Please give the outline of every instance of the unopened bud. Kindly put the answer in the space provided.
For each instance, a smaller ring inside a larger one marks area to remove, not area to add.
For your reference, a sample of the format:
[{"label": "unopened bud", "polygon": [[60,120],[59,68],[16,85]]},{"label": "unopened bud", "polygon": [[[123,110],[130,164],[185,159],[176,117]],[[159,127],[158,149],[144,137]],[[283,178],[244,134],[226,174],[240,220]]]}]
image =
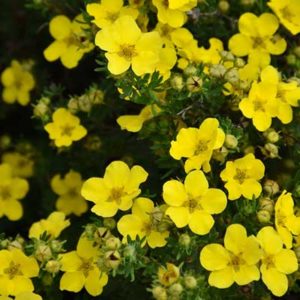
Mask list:
[{"label": "unopened bud", "polygon": [[173,284],[173,285],[169,287],[169,293],[174,296],[178,296],[182,293],[183,289],[182,285],[180,283],[177,283]]},{"label": "unopened bud", "polygon": [[183,82],[183,79],[181,75],[176,75],[178,74],[174,75],[171,79],[171,86],[175,89],[180,91],[180,89],[181,91],[184,85]]},{"label": "unopened bud", "polygon": [[268,157],[273,158],[278,158],[279,156],[278,147],[275,145],[271,143],[266,143],[268,144],[265,144],[264,148],[267,152]]},{"label": "unopened bud", "polygon": [[104,227],[106,227],[111,230],[115,228],[116,226],[116,221],[112,218],[105,218],[103,222]]},{"label": "unopened bud", "polygon": [[264,184],[263,188],[266,193],[271,196],[272,196],[278,193],[279,191],[279,186],[277,182],[273,180],[267,179]]},{"label": "unopened bud", "polygon": [[238,144],[238,140],[237,139],[234,135],[228,134],[227,134],[225,138],[225,146],[230,149],[234,149],[236,148]]},{"label": "unopened bud", "polygon": [[224,76],[227,70],[226,69],[223,65],[219,64],[217,64],[212,66],[211,66],[210,70],[208,71],[210,71],[210,75],[214,77],[219,78]]},{"label": "unopened bud", "polygon": [[121,242],[118,238],[111,236],[113,237],[108,238],[105,242],[105,247],[106,245],[107,249],[112,250],[116,250],[120,247],[121,243]]},{"label": "unopened bud", "polygon": [[227,1],[223,0],[221,0],[218,5],[219,8],[221,12],[225,13],[229,10],[230,6],[230,5]]},{"label": "unopened bud", "polygon": [[190,245],[191,241],[191,239],[189,235],[187,234],[181,234],[179,237],[179,244],[185,247],[188,247]]},{"label": "unopened bud", "polygon": [[260,223],[266,223],[270,222],[271,218],[271,215],[269,211],[265,210],[259,210],[257,213],[257,218]]},{"label": "unopened bud", "polygon": [[79,110],[78,99],[76,98],[71,98],[69,101],[67,107],[68,105],[68,110],[72,113],[74,114],[78,112]]},{"label": "unopened bud", "polygon": [[189,65],[188,67],[184,69],[184,74],[188,76],[192,76],[196,74],[197,72],[197,68],[193,65]]},{"label": "unopened bud", "polygon": [[186,288],[191,289],[193,289],[197,287],[197,281],[195,277],[191,276],[185,276],[184,279],[184,286],[185,284]]},{"label": "unopened bud", "polygon": [[237,68],[232,68],[226,72],[225,75],[225,79],[229,82],[234,85],[238,83],[239,81],[239,74]]},{"label": "unopened bud", "polygon": [[54,260],[49,260],[51,261],[48,261],[45,267],[46,271],[52,274],[55,274],[59,272],[61,265],[58,261]]},{"label": "unopened bud", "polygon": [[263,210],[265,210],[269,212],[271,215],[274,209],[274,204],[273,200],[267,197],[264,197],[259,200],[260,209]]},{"label": "unopened bud", "polygon": [[290,54],[286,56],[286,60],[288,64],[293,66],[294,65],[295,65],[297,61],[297,57],[293,54]]},{"label": "unopened bud", "polygon": [[49,246],[47,245],[39,245],[36,250],[35,252],[35,256],[37,259],[38,260],[42,262],[48,261],[52,256],[52,252]]},{"label": "unopened bud", "polygon": [[86,112],[90,112],[91,108],[92,108],[92,104],[88,96],[87,95],[83,95],[78,98],[78,106],[81,111]]},{"label": "unopened bud", "polygon": [[167,294],[166,289],[160,286],[155,286],[152,290],[152,294],[155,299],[158,300],[167,300]]}]

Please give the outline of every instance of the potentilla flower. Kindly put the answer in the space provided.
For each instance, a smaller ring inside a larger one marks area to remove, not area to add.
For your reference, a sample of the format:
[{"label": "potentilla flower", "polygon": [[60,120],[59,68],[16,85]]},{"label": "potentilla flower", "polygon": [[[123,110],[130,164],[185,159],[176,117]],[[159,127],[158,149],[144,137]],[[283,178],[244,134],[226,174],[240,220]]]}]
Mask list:
[{"label": "potentilla flower", "polygon": [[241,224],[232,224],[227,228],[224,239],[224,246],[215,243],[207,245],[200,251],[200,263],[206,270],[211,271],[208,279],[209,285],[219,288],[228,288],[235,282],[239,285],[246,285],[253,281],[259,280],[260,274],[257,264],[261,257],[261,251],[258,243],[255,237],[252,235],[248,237],[246,230]]},{"label": "potentilla flower", "polygon": [[87,130],[82,126],[80,124],[80,119],[72,114],[67,109],[63,108],[58,108],[52,115],[53,122],[45,125],[44,128],[49,134],[49,138],[53,140],[56,146],[59,147],[65,146],[67,147],[71,145],[73,141],[77,141],[83,138],[87,134]]},{"label": "potentilla flower", "polygon": [[128,15],[135,19],[138,17],[139,13],[137,9],[129,6],[124,6],[123,0],[101,0],[101,3],[92,3],[87,5],[87,10],[88,14],[94,17],[93,23],[94,23],[100,28],[104,28],[111,25],[119,18],[123,16]]},{"label": "potentilla flower", "polygon": [[298,263],[297,258],[293,250],[283,249],[283,243],[280,237],[276,231],[272,227],[268,226],[263,228],[257,233],[257,238],[263,251],[262,254],[260,270],[262,275],[262,280],[268,288],[275,296],[280,297],[286,293],[288,289],[288,279],[286,275],[293,273],[298,270]]},{"label": "potentilla flower", "polygon": [[57,238],[65,228],[66,228],[70,225],[70,221],[65,219],[65,214],[61,212],[52,212],[48,217],[47,219],[42,219],[39,221],[32,224],[29,230],[29,238],[34,238],[39,239],[42,234],[46,233],[53,239]]},{"label": "potentilla flower", "polygon": [[30,92],[35,86],[35,82],[34,78],[30,72],[25,66],[25,64],[22,64],[16,60],[13,60],[10,66],[3,71],[1,75],[1,82],[3,86],[2,97],[4,102],[11,104],[16,102],[16,101],[20,104],[24,106],[28,104],[30,100]]},{"label": "potentilla flower", "polygon": [[126,215],[122,217],[118,222],[117,226],[119,232],[124,236],[125,242],[128,235],[129,235],[131,239],[135,240],[138,235],[141,239],[146,237],[146,241],[148,245],[152,248],[161,247],[165,246],[167,242],[166,240],[169,235],[164,218],[165,213],[161,207],[155,207],[153,201],[147,198],[140,197],[135,200],[132,209],[132,214]]},{"label": "potentilla flower", "polygon": [[13,176],[13,172],[12,167],[8,164],[5,163],[0,165],[0,218],[4,215],[8,217],[9,220],[14,221],[18,220],[22,217],[23,213],[23,209],[21,204],[19,200],[23,199],[29,191],[29,185],[27,180],[23,179]]},{"label": "potentilla flower", "polygon": [[103,217],[111,217],[115,215],[119,209],[125,211],[131,208],[133,203],[133,199],[137,197],[140,193],[139,185],[147,180],[148,174],[141,166],[134,166],[130,169],[127,164],[121,161],[114,161],[108,165],[103,178],[99,178],[93,177],[84,182],[81,193],[84,198],[95,203],[91,210],[96,214]]},{"label": "potentilla flower", "polygon": [[67,17],[63,15],[58,15],[53,18],[50,22],[49,29],[51,36],[56,40],[48,46],[44,51],[44,56],[48,61],[52,62],[60,59],[62,64],[67,68],[71,69],[76,67],[84,55],[94,49],[94,45],[89,41],[85,30],[89,28],[89,25],[85,24],[83,16],[79,15],[72,21]]},{"label": "potentilla flower", "polygon": [[81,189],[83,182],[82,178],[80,173],[70,170],[63,178],[58,174],[54,176],[51,180],[51,188],[59,197],[56,202],[56,209],[62,212],[66,215],[69,215],[73,213],[78,216],[82,215],[82,214],[88,210],[88,205],[85,199],[81,195]]},{"label": "potentilla flower", "polygon": [[186,21],[187,20],[187,16],[185,12],[190,10],[197,5],[197,1],[195,0],[185,0],[181,1],[175,0],[153,0],[153,4],[157,9],[158,10],[157,15],[159,21],[164,24],[167,24],[175,28],[181,27]]},{"label": "potentilla flower", "polygon": [[288,249],[292,248],[293,235],[300,235],[300,217],[295,216],[294,207],[294,202],[292,196],[292,194],[285,191],[284,190],[277,200],[275,204],[275,225],[276,229],[280,236],[283,242]]},{"label": "potentilla flower", "polygon": [[225,139],[225,135],[223,131],[219,126],[218,120],[214,118],[206,118],[202,123],[199,128],[189,127],[191,128],[182,128],[177,135],[176,140],[171,142],[170,154],[174,159],[179,160],[182,158],[188,158],[185,163],[185,170],[188,174],[188,172],[194,169],[199,169],[203,168],[204,172],[209,172],[211,168],[209,162],[212,156],[213,150],[221,148],[223,144]]},{"label": "potentilla flower", "polygon": [[298,34],[300,31],[300,2],[297,0],[272,0],[266,4],[272,9],[279,19],[282,24],[294,35]]},{"label": "potentilla flower", "polygon": [[85,288],[88,293],[93,296],[97,296],[101,294],[105,285],[106,285],[108,281],[108,277],[106,273],[99,269],[97,262],[99,254],[99,249],[93,246],[93,241],[88,240],[86,237],[82,236],[79,240],[77,246],[76,251],[72,251],[62,255],[60,261],[62,265],[61,269],[64,273],[60,281],[60,290],[64,290],[77,293]]},{"label": "potentilla flower", "polygon": [[165,183],[163,187],[163,199],[169,206],[166,211],[166,216],[167,214],[179,229],[188,225],[193,232],[200,235],[205,235],[210,231],[214,224],[214,220],[211,214],[218,214],[225,210],[227,202],[226,196],[224,192],[218,189],[213,188],[209,188],[208,183],[203,172],[202,171],[194,170],[186,176],[184,183],[177,180],[171,180]]},{"label": "potentilla flower", "polygon": [[221,172],[220,176],[222,180],[226,182],[225,187],[229,193],[228,198],[230,200],[234,200],[239,199],[242,195],[246,198],[251,200],[258,197],[262,191],[262,187],[258,180],[263,178],[265,170],[264,164],[251,153],[243,157],[234,161],[228,161],[226,164],[226,168]]},{"label": "potentilla flower", "polygon": [[12,248],[11,250],[0,250],[0,295],[10,295],[15,296],[21,293],[26,292],[33,292],[34,288],[31,278],[38,276],[39,272],[39,267],[37,261],[33,257],[29,257],[24,254],[21,250],[16,248]]},{"label": "potentilla flower", "polygon": [[34,162],[29,156],[16,152],[7,152],[2,155],[2,162],[8,164],[12,167],[13,173],[14,176],[24,178],[28,178],[32,176],[34,171],[33,169],[34,167]]},{"label": "potentilla flower", "polygon": [[270,62],[270,54],[275,55],[281,55],[286,49],[286,41],[278,35],[274,36],[279,26],[278,18],[272,14],[268,13],[264,13],[258,17],[251,13],[244,13],[239,19],[238,25],[240,33],[233,35],[229,41],[229,48],[232,53],[237,56],[255,56],[259,58],[263,66],[267,66]]},{"label": "potentilla flower", "polygon": [[117,75],[123,73],[128,70],[131,66],[134,73],[139,76],[148,73],[153,73],[160,59],[159,55],[162,48],[162,40],[157,31],[143,33],[131,16],[123,16],[118,19],[112,25],[101,30],[96,34],[95,44],[107,52],[105,55],[108,60],[108,69],[112,74]]}]

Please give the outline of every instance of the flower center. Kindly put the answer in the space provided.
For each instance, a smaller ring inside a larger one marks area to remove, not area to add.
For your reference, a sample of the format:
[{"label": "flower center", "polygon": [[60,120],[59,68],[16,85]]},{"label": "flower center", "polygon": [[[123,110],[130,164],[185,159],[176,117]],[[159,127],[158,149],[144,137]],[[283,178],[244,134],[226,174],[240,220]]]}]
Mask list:
[{"label": "flower center", "polygon": [[241,257],[240,255],[236,255],[232,254],[231,257],[230,263],[229,264],[234,270],[235,271],[239,271],[241,265],[245,264],[245,262]]},{"label": "flower center", "polygon": [[61,126],[61,134],[62,136],[66,136],[71,137],[72,135],[72,133],[75,128],[74,126],[66,125],[65,126]]},{"label": "flower center", "polygon": [[247,177],[246,171],[244,170],[236,169],[236,175],[234,177],[235,180],[239,181],[240,184],[242,184],[245,180]]},{"label": "flower center", "polygon": [[183,206],[187,207],[188,208],[190,213],[192,213],[196,210],[202,209],[202,208],[201,204],[200,204],[198,199],[196,199],[191,196],[190,196],[188,200],[185,202],[184,202]]},{"label": "flower center", "polygon": [[265,265],[267,269],[275,267],[274,266],[274,257],[271,255],[270,255],[266,256],[266,257],[262,259],[262,263],[265,264]]},{"label": "flower center", "polygon": [[287,7],[282,8],[280,11],[282,15],[282,17],[289,20],[293,18],[295,16],[293,12],[291,11],[289,7],[285,6]]},{"label": "flower center", "polygon": [[196,149],[194,154],[197,155],[198,155],[207,150],[208,150],[207,141],[199,141],[197,145],[196,144]]},{"label": "flower center", "polygon": [[137,56],[137,54],[135,50],[135,45],[123,44],[120,48],[120,52],[119,50],[118,55],[125,58],[125,59],[130,61],[134,56]]},{"label": "flower center", "polygon": [[252,37],[253,44],[253,48],[264,48],[265,46],[263,38],[259,37],[254,37],[253,39]]},{"label": "flower center", "polygon": [[120,187],[118,188],[112,188],[110,194],[108,201],[111,202],[116,202],[118,204],[122,203],[121,202],[121,197],[125,195],[124,188],[125,187]]},{"label": "flower center", "polygon": [[256,111],[260,110],[261,111],[265,111],[264,106],[262,102],[258,100],[257,100],[253,102],[254,106],[254,110]]},{"label": "flower center", "polygon": [[23,274],[20,270],[20,264],[15,264],[14,262],[10,262],[10,264],[8,268],[4,269],[4,273],[10,278],[8,279],[12,279],[16,276],[19,275],[23,275]]},{"label": "flower center", "polygon": [[79,271],[83,272],[84,276],[87,277],[90,271],[92,271],[94,269],[93,262],[93,258],[88,258],[90,259],[82,259],[82,263],[79,268]]},{"label": "flower center", "polygon": [[163,0],[162,3],[162,4],[165,8],[169,8],[169,0]]},{"label": "flower center", "polygon": [[3,201],[9,200],[11,197],[11,192],[9,187],[8,186],[4,186],[0,188],[0,197],[1,197]]},{"label": "flower center", "polygon": [[117,13],[107,12],[106,17],[106,19],[112,22],[116,21],[118,18],[119,17],[119,13]]}]

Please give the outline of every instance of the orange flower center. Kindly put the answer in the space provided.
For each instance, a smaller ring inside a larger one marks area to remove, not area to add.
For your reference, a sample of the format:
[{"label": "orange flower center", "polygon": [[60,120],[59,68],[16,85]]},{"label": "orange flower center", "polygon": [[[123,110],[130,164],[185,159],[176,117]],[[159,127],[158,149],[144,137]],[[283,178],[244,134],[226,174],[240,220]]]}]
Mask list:
[{"label": "orange flower center", "polygon": [[237,168],[236,171],[236,176],[235,174],[234,179],[238,181],[241,185],[245,180],[248,177],[245,170],[242,170]]},{"label": "orange flower center", "polygon": [[208,150],[208,144],[207,146],[208,142],[206,141],[199,141],[197,145],[196,144],[196,149],[194,154],[197,155],[198,155],[207,150]]},{"label": "orange flower center", "polygon": [[119,50],[118,55],[126,59],[127,60],[131,61],[131,60],[134,56],[138,56],[137,55],[135,48],[135,45],[123,44],[122,46],[121,44],[120,51]]},{"label": "orange flower center", "polygon": [[124,187],[119,187],[117,188],[112,188],[110,194],[108,201],[111,202],[117,202],[115,203],[119,204],[121,203],[121,199],[126,193],[124,191]]},{"label": "orange flower center", "polygon": [[61,126],[61,134],[62,136],[66,136],[71,137],[72,135],[72,133],[75,128],[74,126],[71,126],[67,124],[63,126]]},{"label": "orange flower center", "polygon": [[93,258],[85,259],[82,258],[82,263],[79,268],[79,272],[80,270],[84,275],[86,277],[88,276],[89,272],[93,270],[94,269],[93,262]]}]

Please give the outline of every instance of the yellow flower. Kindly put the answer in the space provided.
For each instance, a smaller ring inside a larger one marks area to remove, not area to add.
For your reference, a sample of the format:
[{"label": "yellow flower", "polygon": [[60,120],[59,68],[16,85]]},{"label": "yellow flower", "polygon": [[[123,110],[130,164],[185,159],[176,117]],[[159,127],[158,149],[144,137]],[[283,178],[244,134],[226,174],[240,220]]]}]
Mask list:
[{"label": "yellow flower", "polygon": [[172,27],[176,28],[180,27],[186,22],[187,18],[186,14],[184,13],[189,10],[190,10],[197,5],[197,1],[195,0],[183,0],[185,1],[171,0],[167,1],[163,0],[153,0],[153,5],[157,8],[158,12],[157,13],[157,17],[158,19],[161,23],[170,25]]},{"label": "yellow flower", "polygon": [[258,242],[254,236],[247,237],[246,229],[241,224],[233,224],[227,228],[224,239],[224,247],[219,244],[211,244],[207,245],[201,250],[200,257],[200,262],[203,267],[211,272],[208,279],[209,285],[219,288],[228,288],[235,282],[239,285],[245,285],[250,283],[250,282],[259,280],[260,276],[259,270],[256,265],[261,257],[261,253]]},{"label": "yellow flower", "polygon": [[64,229],[70,225],[70,221],[65,219],[65,214],[61,212],[54,212],[49,215],[47,219],[41,219],[40,221],[33,223],[29,230],[29,238],[34,238],[39,239],[42,234],[46,232],[53,239],[57,238]]},{"label": "yellow flower", "polygon": [[209,188],[208,183],[203,172],[196,170],[188,174],[185,179],[184,184],[177,180],[171,180],[165,183],[163,187],[163,199],[169,206],[166,211],[166,216],[167,214],[179,229],[188,225],[192,232],[201,235],[209,233],[214,224],[214,220],[211,214],[218,214],[225,210],[227,202],[226,196],[224,192],[218,189],[213,188]]},{"label": "yellow flower", "polygon": [[297,217],[294,212],[294,202],[291,193],[288,193],[284,190],[277,200],[275,206],[275,227],[281,238],[286,247],[289,249],[292,247],[293,236],[292,234],[296,235],[300,235],[300,217]]},{"label": "yellow flower", "polygon": [[7,152],[2,155],[2,162],[8,164],[12,167],[13,175],[18,177],[27,178],[31,177],[33,174],[34,161],[27,156],[17,152]]},{"label": "yellow flower", "polygon": [[188,158],[185,163],[185,170],[188,174],[188,172],[194,169],[198,169],[203,168],[204,172],[209,172],[211,168],[209,162],[212,156],[213,150],[221,148],[223,144],[225,139],[225,135],[222,129],[218,128],[219,124],[218,120],[214,118],[206,118],[202,123],[199,128],[182,128],[177,135],[176,140],[171,142],[170,154],[174,159],[179,160],[184,157],[184,158]]},{"label": "yellow flower", "polygon": [[243,157],[234,161],[228,161],[226,164],[226,168],[222,171],[220,175],[222,180],[226,182],[225,187],[229,193],[228,198],[230,200],[234,200],[239,199],[242,195],[246,198],[251,200],[258,197],[261,194],[262,190],[261,184],[258,181],[263,178],[265,170],[264,164],[251,153]]},{"label": "yellow flower", "polygon": [[136,199],[133,205],[132,210],[132,214],[126,215],[122,217],[119,221],[117,225],[118,230],[125,238],[125,242],[128,235],[134,240],[138,235],[141,239],[146,237],[146,241],[151,248],[161,247],[165,246],[167,242],[166,239],[169,235],[169,231],[167,231],[162,221],[163,221],[164,213],[160,207],[154,207],[154,203],[150,199],[141,197]]},{"label": "yellow flower", "polygon": [[272,227],[268,226],[263,228],[258,232],[257,237],[263,251],[261,262],[260,270],[262,275],[262,280],[273,294],[278,297],[282,296],[287,292],[288,288],[288,280],[286,274],[290,274],[298,270],[298,265],[297,258],[295,254],[292,250],[284,249],[282,241],[280,237],[276,231]]},{"label": "yellow flower", "polygon": [[107,284],[108,280],[107,274],[101,271],[97,265],[98,253],[98,248],[93,247],[93,242],[84,237],[81,237],[78,242],[76,251],[72,251],[62,255],[60,261],[62,265],[61,269],[64,273],[60,281],[60,290],[65,290],[73,292],[78,292],[85,288],[90,295],[95,296],[102,294],[103,287]]},{"label": "yellow flower", "polygon": [[69,215],[73,213],[78,216],[82,215],[83,213],[87,211],[88,207],[87,203],[81,195],[81,189],[83,182],[80,173],[70,170],[63,178],[58,174],[54,176],[51,180],[51,188],[59,197],[56,202],[56,209],[62,212],[66,215]]},{"label": "yellow flower", "polygon": [[123,16],[116,20],[114,24],[105,28],[97,33],[95,41],[95,44],[107,52],[105,55],[108,60],[108,69],[112,74],[117,75],[127,71],[131,65],[133,72],[137,75],[142,75],[146,73],[153,73],[160,59],[159,57],[162,46],[162,41],[157,31],[142,33],[140,29],[132,17],[128,16]]},{"label": "yellow flower", "polygon": [[10,295],[14,296],[19,294],[23,292],[33,292],[34,287],[30,278],[38,276],[39,272],[39,267],[37,261],[32,257],[28,257],[20,250],[16,248],[12,248],[10,251],[6,250],[0,250],[0,295]]},{"label": "yellow flower", "polygon": [[268,13],[264,13],[258,17],[251,13],[244,13],[239,19],[239,29],[240,33],[234,35],[229,41],[229,48],[232,53],[237,56],[247,56],[245,55],[256,56],[261,61],[263,62],[264,66],[268,65],[270,61],[270,54],[279,55],[283,53],[286,49],[287,44],[285,40],[279,36],[273,36],[279,27],[279,23],[276,17],[272,14]]},{"label": "yellow flower", "polygon": [[14,221],[19,220],[23,214],[23,210],[22,206],[19,201],[25,197],[29,190],[29,185],[27,180],[16,177],[13,176],[13,170],[9,164],[1,164],[0,167],[0,218],[4,215],[8,217],[9,220]]},{"label": "yellow flower", "polygon": [[137,197],[140,193],[139,185],[147,180],[148,174],[141,166],[134,166],[130,169],[127,164],[121,161],[114,161],[108,165],[103,178],[91,178],[84,182],[81,193],[84,198],[95,203],[95,204],[92,208],[92,212],[103,217],[111,217],[115,215],[119,209],[125,211],[131,208],[133,199]]},{"label": "yellow flower", "polygon": [[118,123],[122,130],[126,130],[130,132],[137,132],[141,130],[143,126],[144,122],[145,122],[151,119],[155,116],[160,112],[160,108],[158,106],[154,105],[146,105],[141,111],[138,115],[125,115],[121,116],[117,119],[117,123]]},{"label": "yellow flower", "polygon": [[272,66],[268,66],[263,69],[260,75],[261,81],[260,83],[254,82],[251,87],[248,98],[245,98],[240,102],[239,107],[243,113],[248,118],[252,118],[254,126],[260,131],[266,131],[271,125],[272,121],[272,117],[277,117],[283,124],[287,124],[291,122],[293,117],[293,114],[291,106],[298,106],[298,101],[300,98],[300,89],[295,81],[288,83],[280,81],[280,75],[276,69]]},{"label": "yellow flower", "polygon": [[298,34],[300,31],[300,2],[297,0],[270,0],[272,1],[268,2],[268,6],[272,9],[279,19],[282,24],[294,35]]},{"label": "yellow flower", "polygon": [[67,109],[63,108],[58,108],[53,114],[52,118],[54,122],[46,124],[44,128],[49,134],[50,139],[54,140],[56,146],[59,147],[66,146],[70,146],[73,141],[77,141],[83,138],[87,134],[87,130],[82,126],[80,124],[80,119],[70,113]]},{"label": "yellow flower", "polygon": [[63,15],[58,15],[53,18],[50,22],[49,26],[49,30],[51,35],[55,40],[44,51],[44,56],[48,61],[52,62],[60,59],[62,64],[67,68],[71,69],[76,67],[84,55],[86,53],[91,51],[95,46],[89,41],[85,31],[88,27],[88,25],[84,23],[83,15],[79,15],[72,21],[67,17]]},{"label": "yellow flower", "polygon": [[179,268],[175,265],[171,263],[168,263],[166,264],[167,268],[162,267],[159,267],[158,272],[158,276],[159,282],[163,285],[167,287],[170,286],[178,280],[180,276],[180,272]]},{"label": "yellow flower", "polygon": [[124,6],[123,0],[102,0],[101,3],[92,3],[87,5],[87,13],[95,18],[92,22],[96,24],[99,28],[103,28],[107,27],[111,25],[119,18],[123,16],[128,15],[135,19],[137,18],[139,13],[137,9],[128,6]]},{"label": "yellow flower", "polygon": [[10,66],[3,71],[1,75],[1,82],[4,88],[3,87],[2,97],[4,102],[11,104],[17,101],[20,104],[24,106],[28,104],[30,100],[30,92],[35,86],[35,81],[32,75],[25,67],[25,65],[20,64],[17,60],[13,60]]}]

